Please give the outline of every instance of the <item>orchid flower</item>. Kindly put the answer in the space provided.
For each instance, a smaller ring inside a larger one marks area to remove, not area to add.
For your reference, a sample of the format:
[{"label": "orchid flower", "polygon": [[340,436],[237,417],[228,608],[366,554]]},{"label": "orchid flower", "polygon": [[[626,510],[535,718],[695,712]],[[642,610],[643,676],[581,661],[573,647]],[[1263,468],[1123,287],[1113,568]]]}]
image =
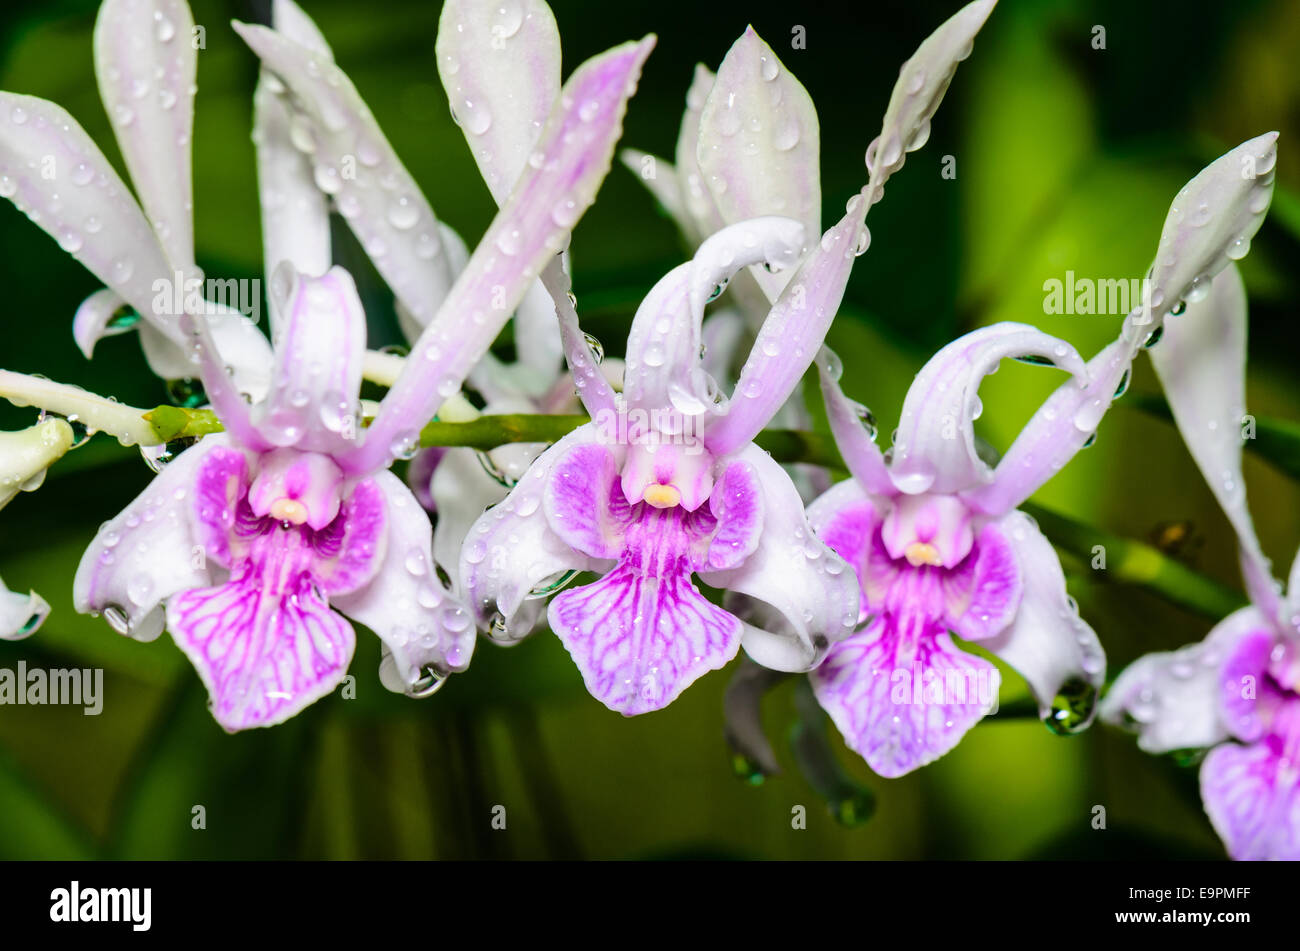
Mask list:
[{"label": "orchid flower", "polygon": [[1185,314],[1168,324],[1160,347],[1151,354],[1181,434],[1238,536],[1241,563],[1251,603],[1220,621],[1200,643],[1140,657],[1117,678],[1102,704],[1102,717],[1138,733],[1138,746],[1150,753],[1209,750],[1200,765],[1200,788],[1205,810],[1232,859],[1300,859],[1300,554],[1294,561],[1285,593],[1279,591],[1260,547],[1246,503],[1242,464],[1246,345],[1246,295],[1238,270],[1231,266],[1218,274],[1203,299],[1187,301]]},{"label": "orchid flower", "polygon": [[[365,342],[365,319],[352,279],[340,268],[304,273],[289,256],[275,270],[271,294],[275,362],[268,396],[250,406],[236,387],[206,321],[190,312],[154,314],[161,324],[179,327],[192,365],[226,431],[180,453],[124,512],[104,525],[82,559],[73,587],[77,609],[102,613],[118,630],[146,640],[168,629],[210,690],[214,716],[228,731],[279,723],[335,688],[353,656],[354,630],[340,612],[371,627],[384,640],[397,675],[413,692],[468,664],[475,634],[470,616],[439,582],[432,569],[430,528],[414,497],[387,466],[414,447],[416,434],[486,350],[546,260],[561,251],[608,169],[628,98],[653,39],[620,46],[585,63],[570,80],[538,141],[537,160],[520,179],[475,253],[445,295],[369,429],[359,433],[355,420]],[[6,156],[17,147],[76,157],[100,170],[83,191],[67,193],[87,202],[76,210],[48,184],[9,163],[2,172],[21,176],[25,196],[42,211],[43,225],[95,210],[112,245],[143,260],[158,250],[152,233],[85,134],[54,105],[26,99],[30,122],[3,136]],[[321,138],[342,116],[350,84],[319,49],[267,28],[235,25],[282,85],[330,112],[310,131]],[[153,7],[110,3],[113,15],[101,14],[128,46],[139,35],[169,43]],[[399,229],[406,238],[392,250],[402,261],[420,262],[421,231]],[[276,222],[285,236],[320,223],[311,207],[300,220]],[[415,265],[400,280],[416,285],[424,279]],[[183,23],[176,5],[164,4],[170,23]],[[261,146],[275,152],[281,142],[264,134]],[[165,89],[179,98],[190,95],[184,84]],[[129,301],[129,278],[114,287]]]},{"label": "orchid flower", "polygon": [[[560,593],[549,604],[548,621],[581,670],[589,692],[611,709],[629,715],[660,709],[706,671],[726,665],[741,647],[768,667],[804,671],[817,662],[830,642],[848,634],[857,618],[857,588],[842,562],[811,534],[797,490],[782,468],[751,443],[809,367],[841,299],[861,235],[868,202],[860,196],[839,223],[824,235],[773,307],[728,402],[702,367],[699,344],[704,307],[745,266],[791,267],[802,258],[807,230],[792,218],[763,217],[727,227],[703,242],[693,260],[674,269],[652,289],[635,315],[628,342],[624,391],[618,395],[601,375],[564,297],[555,265],[542,274],[559,307],[566,352],[580,397],[593,419],[544,452],[503,502],[483,514],[470,532],[460,559],[460,578],[479,621],[497,640],[517,639],[520,610],[580,569],[602,574],[595,583]],[[778,610],[787,625],[779,634],[753,627],[706,599],[692,581],[694,574],[711,586],[751,595]]]},{"label": "orchid flower", "polygon": [[[1257,230],[1271,193],[1271,176],[1263,176],[1274,160],[1274,134],[1248,141],[1211,164],[1182,190],[1170,210],[1142,303],[1127,316],[1117,339],[1086,364],[1072,346],[1025,324],[1001,323],[972,332],[944,348],[924,366],[909,390],[891,451],[883,455],[860,421],[860,410],[845,397],[827,360],[819,364],[831,427],[852,476],[809,506],[809,517],[820,537],[853,566],[861,582],[864,629],[836,645],[811,677],[816,695],[848,742],[881,776],[900,776],[945,754],[994,705],[997,673],[990,663],[954,647],[949,631],[980,645],[1023,674],[1050,729],[1074,733],[1090,724],[1106,669],[1102,646],[1069,597],[1059,559],[1030,517],[1015,509],[1093,438],[1104,412],[1127,385],[1132,360],[1184,298],[1195,298]],[[979,414],[978,384],[1005,357],[1055,365],[1073,376],[1046,401],[994,468],[978,454],[972,422]]]},{"label": "orchid flower", "polygon": [[[675,163],[628,148],[621,155],[624,164],[646,184],[692,249],[724,226],[768,214],[799,219],[811,236],[821,233],[820,136],[817,112],[807,90],[751,26],[731,47],[715,75],[701,64],[696,66],[676,144]],[[970,54],[973,39],[995,6],[995,0],[975,0],[939,27],[904,65],[894,89],[879,136],[867,148],[867,162],[871,180],[866,192],[873,204],[881,199],[887,179],[904,164],[907,155],[928,141],[930,122],[960,61]],[[776,272],[753,266],[732,281],[732,306],[715,310],[705,322],[706,368],[719,381],[735,380],[728,356],[744,350],[734,344],[754,337],[770,307],[790,281],[794,268]],[[773,419],[777,426],[808,429],[811,422],[798,385],[789,401]],[[830,486],[824,471],[797,465],[790,469],[803,496],[809,500]],[[865,251],[871,237],[864,227],[859,251]]]},{"label": "orchid flower", "polygon": [[[0,509],[4,508],[20,491],[34,491],[43,482],[46,470],[70,448],[74,439],[72,429],[65,420],[54,417],[44,419],[25,430],[14,432],[0,432]],[[24,638],[35,632],[49,614],[50,605],[32,590],[26,595],[8,590],[0,578],[0,640],[14,640]]]}]

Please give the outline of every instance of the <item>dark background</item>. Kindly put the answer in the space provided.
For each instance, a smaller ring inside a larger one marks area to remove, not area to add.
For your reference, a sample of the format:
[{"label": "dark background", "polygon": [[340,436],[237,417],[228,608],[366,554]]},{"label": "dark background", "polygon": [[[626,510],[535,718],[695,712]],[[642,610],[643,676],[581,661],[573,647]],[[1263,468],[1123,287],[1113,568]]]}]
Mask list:
[{"label": "dark background", "polygon": [[[1130,738],[1100,724],[1079,738],[1057,738],[1032,718],[982,724],[940,762],[895,782],[878,779],[834,738],[832,752],[855,781],[875,791],[876,816],[853,829],[835,821],[790,754],[787,738],[797,721],[795,684],[780,686],[767,702],[767,723],[785,772],[756,787],[734,778],[722,736],[721,700],[729,672],[708,675],[664,712],[625,721],[590,698],[560,644],[545,631],[510,651],[482,644],[471,670],[422,703],[388,695],[377,680],[378,641],[359,631],[356,700],[328,697],[283,727],[227,737],[209,717],[200,681],[168,638],[142,646],[71,609],[71,573],[96,528],[144,486],[150,473],[136,453],[99,437],[55,466],[40,492],[21,496],[0,514],[0,572],[11,588],[40,590],[55,612],[33,639],[0,645],[0,666],[105,667],[104,715],[64,707],[0,707],[0,857],[652,857],[692,855],[791,858],[1221,857],[1222,851],[1199,807],[1194,768],[1139,753]],[[1281,132],[1275,206],[1243,265],[1252,305],[1249,405],[1253,413],[1297,420],[1295,301],[1300,224],[1300,5],[1288,0],[1178,3],[1002,1],[954,80],[925,149],[911,156],[869,218],[874,242],[857,267],[830,341],[845,359],[848,392],[871,406],[888,434],[912,376],[932,351],[962,332],[996,320],[1028,321],[1092,353],[1116,334],[1118,318],[1045,316],[1042,283],[1052,276],[1141,277],[1150,263],[1169,201],[1198,168],[1240,141],[1273,128]],[[876,133],[900,64],[957,3],[791,4],[787,2],[558,2],[567,73],[587,55],[653,30],[660,36],[627,119],[623,143],[670,157],[694,62],[714,67],[750,22],[810,91],[821,119],[824,220],[830,222],[865,179],[863,152]],[[439,84],[432,53],[439,6],[430,3],[309,0],[305,5],[439,215],[473,243],[494,211]],[[1097,442],[1036,496],[1036,501],[1125,537],[1150,540],[1164,523],[1181,523],[1194,540],[1177,553],[1207,575],[1237,587],[1232,535],[1171,426],[1134,410],[1130,398],[1109,414]],[[267,4],[195,2],[194,14],[208,32],[199,67],[194,154],[197,258],[209,276],[257,278],[262,264],[250,124],[257,60],[229,28],[230,18],[265,20]],[[104,341],[88,363],[72,343],[71,314],[97,281],[6,202],[0,209],[0,363],[152,407],[167,400],[130,334]],[[636,301],[684,254],[672,228],[630,173],[617,166],[573,239],[576,285],[584,324],[617,355]],[[60,102],[122,168],[92,76],[94,2],[8,3],[0,14],[0,88]],[[1106,645],[1114,672],[1137,655],[1202,638],[1215,619],[1194,615],[1067,558],[1071,590]],[[980,435],[1003,449],[1060,376],[1010,363],[984,385]],[[1246,475],[1264,547],[1285,569],[1300,537],[1295,484],[1251,456]],[[355,272],[373,316],[372,347],[399,341],[389,297],[355,247],[340,235],[340,261]],[[1157,392],[1149,364],[1140,358],[1133,391]],[[0,428],[27,426],[34,413],[3,408]],[[1019,677],[1007,672],[1003,704],[1026,695]],[[793,25],[807,27],[807,49],[789,48]],[[506,806],[508,829],[491,829],[492,806]],[[790,828],[794,806],[807,807],[807,830]],[[956,180],[940,178],[942,156],[956,157]],[[190,828],[196,805],[206,809],[207,830]],[[1091,828],[1096,805],[1106,808],[1107,829]],[[1093,49],[1094,26],[1105,27],[1106,50]]]}]

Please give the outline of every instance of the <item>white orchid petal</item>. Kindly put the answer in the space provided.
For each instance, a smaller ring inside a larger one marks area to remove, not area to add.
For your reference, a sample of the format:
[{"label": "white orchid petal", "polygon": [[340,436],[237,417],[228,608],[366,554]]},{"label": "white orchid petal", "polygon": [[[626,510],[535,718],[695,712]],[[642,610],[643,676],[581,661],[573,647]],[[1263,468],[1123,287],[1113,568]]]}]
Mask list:
[{"label": "white orchid petal", "polygon": [[1077,607],[1067,593],[1063,570],[1055,550],[1028,516],[1015,510],[998,523],[1015,549],[1023,580],[1023,593],[1013,621],[996,636],[980,644],[1016,669],[1027,682],[1044,717],[1051,713],[1059,693],[1079,691],[1086,710],[1084,721],[1069,725],[1070,732],[1083,728],[1091,719],[1097,690],[1105,680],[1106,658],[1095,632],[1077,613]]},{"label": "white orchid petal", "polygon": [[507,2],[477,2],[473,0],[449,0],[443,5],[435,49],[438,70],[453,110],[491,194],[500,205],[507,199],[533,153],[547,119],[559,97],[561,82],[561,54],[559,33],[549,7],[540,0],[511,0]]},{"label": "white orchid petal", "polygon": [[994,7],[996,0],[976,0],[964,7],[932,33],[902,66],[883,120],[881,134],[868,150],[868,163],[873,189],[883,186],[887,179],[905,163],[906,153],[920,149],[929,137],[930,123],[939,106],[960,62],[969,55],[975,37]]},{"label": "white orchid petal", "polygon": [[398,299],[420,324],[426,322],[445,298],[453,276],[433,211],[394,151],[349,79],[326,54],[306,47],[266,27],[235,23],[234,28],[270,70],[291,89],[308,122],[294,133],[310,151],[317,185],[334,196],[335,204]]},{"label": "white orchid petal", "polygon": [[162,632],[157,622],[163,602],[176,592],[205,587],[213,583],[212,567],[200,543],[190,509],[194,504],[199,465],[214,449],[231,446],[225,433],[206,437],[174,458],[121,513],[103,525],[83,555],[73,582],[74,605],[80,613],[102,613],[117,632],[148,641]]},{"label": "white orchid petal", "polygon": [[0,92],[0,194],[6,197],[102,281],[176,342],[184,342],[176,323],[153,313],[154,283],[160,279],[170,282],[174,276],[150,225],[119,176],[83,129],[58,105],[33,97]]},{"label": "white orchid petal", "polygon": [[704,238],[720,229],[725,223],[701,170],[698,154],[701,118],[716,79],[715,74],[702,64],[697,64],[686,98],[686,106],[679,129],[675,152],[676,167],[686,214],[683,232],[692,247],[697,246]]},{"label": "white orchid petal", "polygon": [[[800,220],[809,235],[821,234],[820,139],[817,115],[807,91],[750,26],[725,56],[700,117],[697,156],[702,178],[725,222],[731,224],[763,215],[782,215]],[[793,275],[789,270],[773,274],[757,269],[751,271],[769,299],[774,301]]]},{"label": "white orchid petal", "polygon": [[818,664],[831,644],[851,635],[860,613],[860,589],[853,569],[814,534],[796,488],[787,472],[764,451],[752,444],[730,458],[751,465],[762,489],[763,521],[757,549],[735,569],[699,573],[703,582],[762,602],[770,608],[752,613],[742,635],[742,648],[756,661],[777,670],[806,671]]},{"label": "white orchid petal", "polygon": [[194,266],[191,145],[197,53],[192,37],[194,22],[185,0],[106,0],[101,4],[94,31],[94,60],[99,89],[124,158],[144,208],[173,268],[187,271]]},{"label": "white orchid petal", "polygon": [[576,222],[591,204],[608,171],[627,105],[655,37],[649,36],[639,42],[624,43],[585,62],[569,79],[538,146],[544,158],[536,168],[531,164],[492,223],[433,320],[414,344],[404,373],[385,398],[360,450],[340,461],[347,471],[369,471],[387,464],[395,448],[407,446],[442,401],[457,391],[471,368],[476,365],[549,258],[564,251]]},{"label": "white orchid petal", "polygon": [[1213,280],[1207,297],[1186,303],[1185,313],[1167,318],[1159,345],[1150,350],[1151,362],[1161,382],[1176,423],[1195,462],[1237,534],[1247,582],[1260,607],[1277,619],[1282,609],[1270,575],[1270,565],[1262,550],[1249,512],[1242,469],[1247,327],[1247,304],[1245,287],[1235,266],[1228,265]]},{"label": "white orchid petal", "polygon": [[471,615],[460,599],[446,590],[437,575],[433,559],[431,524],[411,491],[391,471],[382,471],[372,476],[386,498],[387,536],[382,562],[373,580],[356,592],[331,598],[332,607],[371,628],[383,641],[391,660],[386,662],[398,675],[396,684],[385,678],[385,686],[409,689],[419,681],[426,667],[445,673],[466,669],[474,647],[475,629]]},{"label": "white orchid petal", "polygon": [[1246,141],[1207,166],[1182,189],[1174,199],[1162,229],[1159,248],[1150,272],[1151,288],[1149,302],[1152,314],[1157,321],[1183,299],[1191,303],[1207,294],[1212,280],[1230,261],[1242,258],[1248,252],[1250,241],[1262,223],[1272,198],[1277,132],[1270,132]]}]

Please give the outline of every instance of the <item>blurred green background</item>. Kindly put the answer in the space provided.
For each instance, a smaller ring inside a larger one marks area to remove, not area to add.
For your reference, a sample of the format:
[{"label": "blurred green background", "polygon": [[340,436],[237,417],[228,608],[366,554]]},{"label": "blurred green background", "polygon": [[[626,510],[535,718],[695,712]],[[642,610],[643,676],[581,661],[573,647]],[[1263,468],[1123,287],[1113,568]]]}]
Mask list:
[{"label": "blurred green background", "polygon": [[[104,714],[87,718],[79,707],[0,706],[0,857],[253,858],[682,857],[832,858],[1217,857],[1223,853],[1200,809],[1194,768],[1138,753],[1131,738],[1101,725],[1076,738],[1057,738],[1033,718],[983,723],[941,761],[898,781],[879,780],[834,737],[831,752],[855,781],[875,792],[876,816],[854,829],[838,824],[789,752],[798,696],[791,681],[770,694],[764,714],[784,772],[755,787],[734,777],[723,737],[722,698],[730,671],[707,675],[666,711],[625,721],[589,697],[560,643],[546,631],[509,651],[482,644],[471,669],[426,702],[389,695],[377,681],[378,640],[359,630],[354,701],[332,695],[282,727],[227,737],[207,714],[202,686],[169,638],[139,645],[71,609],[71,574],[93,532],[146,484],[150,474],[138,455],[100,437],[53,468],[44,487],[0,512],[0,573],[12,589],[37,588],[55,609],[37,637],[0,646],[0,666],[104,667]],[[1200,167],[1239,141],[1272,128],[1281,132],[1275,206],[1243,267],[1251,297],[1250,410],[1298,420],[1295,311],[1300,224],[1300,6],[1287,0],[1163,3],[1003,0],[958,72],[926,148],[910,158],[870,217],[873,245],[859,261],[831,341],[847,364],[846,385],[891,430],[911,377],[935,348],[973,327],[1002,319],[1028,321],[1092,353],[1116,334],[1118,317],[1045,317],[1042,284],[1050,276],[1141,277],[1150,263],[1169,200]],[[670,157],[694,62],[715,66],[750,21],[810,91],[821,118],[824,221],[864,182],[863,161],[903,59],[959,4],[934,0],[822,5],[767,1],[556,2],[567,68],[614,43],[654,30],[660,39],[629,112],[623,143]],[[439,6],[425,2],[308,0],[305,4],[439,215],[473,243],[494,209],[446,105],[432,55]],[[1097,442],[1037,495],[1036,501],[1122,536],[1150,540],[1169,522],[1191,533],[1177,556],[1238,589],[1232,536],[1171,425],[1136,411],[1128,400],[1109,414]],[[256,59],[228,27],[230,18],[266,21],[267,4],[197,1],[193,9],[208,38],[200,59],[194,158],[197,257],[209,276],[257,278],[262,263],[250,127]],[[148,406],[167,401],[131,334],[104,341],[91,364],[73,346],[71,316],[97,281],[7,203],[0,203],[0,274],[5,296],[0,363]],[[628,171],[616,166],[572,243],[583,322],[616,354],[637,300],[683,253],[673,229]],[[91,60],[92,0],[7,3],[0,14],[0,87],[63,104],[122,169],[94,83]],[[1139,654],[1200,639],[1215,620],[1186,612],[1066,557],[1072,592],[1107,647],[1114,672]],[[1010,363],[986,382],[980,434],[1003,449],[1060,375]],[[1254,456],[1246,459],[1250,495],[1265,550],[1285,567],[1300,540],[1296,484]],[[374,319],[371,346],[399,341],[389,297],[350,239],[339,233],[339,261],[355,271]],[[1148,362],[1140,358],[1132,389],[1157,392]],[[0,428],[26,426],[34,414],[4,407]],[[1002,703],[1026,696],[1022,681],[1008,672]],[[506,806],[507,829],[491,828],[492,806]],[[793,26],[806,27],[807,49],[791,50]],[[956,157],[956,179],[940,177],[942,156]],[[807,829],[792,829],[794,806],[807,807]],[[190,828],[194,806],[206,808],[207,829]],[[1091,828],[1096,805],[1106,807],[1107,829]],[[1094,26],[1105,27],[1106,49],[1093,49]]]}]

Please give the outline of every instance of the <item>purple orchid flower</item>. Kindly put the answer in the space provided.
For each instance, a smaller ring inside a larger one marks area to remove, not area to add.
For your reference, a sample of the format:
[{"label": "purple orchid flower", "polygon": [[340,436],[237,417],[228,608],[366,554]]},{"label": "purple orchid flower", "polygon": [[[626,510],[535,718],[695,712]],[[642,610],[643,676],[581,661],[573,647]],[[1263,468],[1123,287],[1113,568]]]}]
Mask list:
[{"label": "purple orchid flower", "polygon": [[[1258,226],[1272,186],[1253,172],[1270,166],[1274,136],[1262,136],[1243,144],[1208,167],[1179,194],[1169,214],[1143,302],[1127,316],[1118,339],[1085,364],[1072,346],[1024,324],[1002,323],[968,334],[943,349],[921,370],[907,395],[892,450],[884,456],[860,421],[860,409],[846,399],[826,362],[820,365],[830,424],[852,476],[808,507],[817,534],[853,566],[861,581],[864,629],[832,647],[824,663],[810,675],[816,695],[850,745],[882,776],[900,776],[945,754],[996,703],[997,671],[989,662],[954,647],[949,631],[978,644],[1023,674],[1050,729],[1069,734],[1089,726],[1106,669],[1102,646],[1069,597],[1059,559],[1032,520],[1015,509],[1092,439],[1105,410],[1126,385],[1132,360],[1146,342],[1155,338],[1171,308],[1203,286],[1227,263],[1233,241],[1247,242]],[[1006,357],[1053,364],[1073,375],[1043,404],[995,468],[978,453],[972,422],[979,414],[978,383]]]},{"label": "purple orchid flower", "polygon": [[1300,860],[1300,553],[1293,563],[1285,593],[1279,591],[1260,547],[1246,503],[1242,466],[1246,348],[1246,294],[1238,271],[1230,266],[1215,277],[1205,298],[1186,302],[1186,312],[1169,326],[1152,359],[1185,442],[1238,535],[1242,568],[1251,602],[1216,625],[1203,641],[1173,651],[1149,654],[1135,661],[1118,677],[1101,706],[1102,717],[1138,733],[1138,746],[1150,753],[1209,750],[1200,766],[1200,789],[1206,812],[1232,858],[1242,860],[1275,859]]},{"label": "purple orchid flower", "polygon": [[[209,688],[215,718],[229,731],[281,722],[337,686],[351,661],[355,635],[344,614],[373,628],[384,641],[397,675],[412,691],[468,664],[475,636],[470,614],[442,586],[432,568],[430,527],[412,494],[387,467],[414,446],[417,432],[486,350],[546,260],[559,252],[607,173],[627,102],[654,39],[620,46],[585,63],[570,79],[539,140],[536,155],[474,254],[444,296],[368,430],[354,425],[365,342],[365,318],[351,278],[340,268],[304,273],[292,258],[277,266],[270,293],[275,360],[268,397],[249,406],[234,384],[206,321],[188,312],[148,311],[153,325],[175,328],[226,432],[180,453],[124,512],[104,525],[82,559],[73,588],[78,610],[103,613],[118,630],[144,640],[160,635],[165,625]],[[15,178],[24,202],[53,234],[93,213],[102,224],[78,255],[128,301],[138,288],[104,262],[106,253],[165,268],[157,236],[87,135],[58,106],[25,97],[23,122],[5,128],[0,173]],[[362,137],[370,130],[348,122],[351,86],[321,50],[266,28],[236,25],[284,87],[315,93],[317,114],[334,107],[309,134]],[[166,45],[176,37],[159,31],[150,4],[126,4],[105,21],[129,45],[142,35]],[[93,172],[80,188],[45,181],[14,157],[52,153]],[[307,232],[320,220],[313,205],[295,222],[281,216],[267,237]],[[415,227],[392,252],[396,260],[419,262],[422,231]],[[406,289],[427,279],[413,263],[389,277]],[[192,93],[184,84],[163,89],[178,100]],[[376,145],[372,164],[383,165],[388,155]],[[265,146],[274,151],[284,143],[272,135]]]},{"label": "purple orchid flower", "polygon": [[[462,584],[480,623],[498,640],[518,638],[517,618],[530,599],[553,590],[556,578],[580,570],[597,571],[601,580],[557,595],[549,604],[548,621],[575,660],[592,695],[625,716],[661,709],[706,671],[726,665],[741,647],[766,666],[805,671],[823,655],[829,643],[848,634],[857,618],[857,587],[842,561],[811,534],[798,493],[783,469],[751,443],[808,368],[839,304],[861,234],[867,203],[860,196],[806,259],[772,309],[728,402],[701,366],[700,341],[704,307],[739,269],[756,264],[787,268],[801,258],[806,231],[797,220],[767,217],[727,227],[705,241],[693,260],[673,270],[654,287],[636,313],[628,343],[624,391],[618,395],[600,373],[577,327],[577,316],[566,303],[562,276],[554,265],[542,275],[559,307],[566,352],[581,399],[594,418],[543,453],[505,501],[483,514],[468,535],[460,561]],[[750,595],[774,607],[787,622],[780,634],[758,629],[705,599],[691,579],[696,574],[708,585]]]}]

